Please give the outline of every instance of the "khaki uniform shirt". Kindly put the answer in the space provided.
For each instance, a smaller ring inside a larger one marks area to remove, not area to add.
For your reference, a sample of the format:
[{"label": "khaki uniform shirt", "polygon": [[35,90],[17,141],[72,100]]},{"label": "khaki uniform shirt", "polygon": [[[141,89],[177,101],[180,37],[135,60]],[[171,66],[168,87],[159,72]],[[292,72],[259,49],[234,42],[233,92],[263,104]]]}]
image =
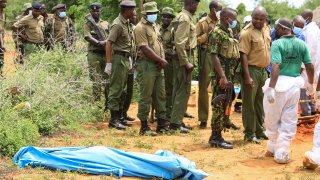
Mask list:
[{"label": "khaki uniform shirt", "polygon": [[41,15],[36,18],[35,18],[31,15],[29,15],[24,17],[17,22],[13,24],[13,26],[19,29],[24,28],[25,33],[29,42],[36,43],[41,43],[44,41],[44,37],[43,33],[44,25],[43,18]]},{"label": "khaki uniform shirt", "polygon": [[132,33],[130,29],[130,25],[128,20],[126,20],[120,13],[119,15],[113,22],[111,26],[110,31],[108,38],[108,41],[110,41],[114,44],[112,46],[114,51],[121,51],[129,53],[132,47]]},{"label": "khaki uniform shirt", "polygon": [[209,32],[214,29],[217,23],[217,22],[212,20],[208,15],[207,17],[200,19],[198,23],[196,24],[197,42],[198,45],[201,45],[202,48],[208,48],[209,44],[208,37]]},{"label": "khaki uniform shirt", "polygon": [[163,58],[165,57],[164,55],[164,51],[163,46],[161,40],[161,36],[158,28],[156,24],[154,23],[152,24],[146,21],[145,18],[142,18],[140,22],[137,25],[134,31],[135,38],[136,42],[136,45],[139,51],[138,54],[139,57],[143,59],[147,59],[140,49],[143,46],[148,46],[159,56]]},{"label": "khaki uniform shirt", "polygon": [[188,57],[189,53],[191,53],[190,49],[191,50],[195,48],[197,44],[196,31],[195,25],[193,24],[192,19],[192,14],[186,10],[184,8],[177,16],[173,23],[173,25],[176,30],[174,36],[175,41],[174,39],[177,54],[179,59],[180,65],[180,66],[184,66],[185,65],[189,62]]},{"label": "khaki uniform shirt", "polygon": [[[96,32],[95,33],[95,29],[91,23],[92,22],[87,21],[84,26],[84,37],[90,37],[100,41]],[[109,23],[100,19],[98,23],[96,23],[101,33],[103,33],[106,38],[108,38],[109,32]],[[100,50],[104,51],[105,49],[101,47],[95,46],[93,44],[89,43],[88,48],[89,51]]]},{"label": "khaki uniform shirt", "polygon": [[255,29],[252,23],[251,23],[245,27],[242,31],[240,35],[240,40],[239,49],[240,51],[248,56],[248,64],[251,65],[263,68],[267,68],[270,63],[270,45],[271,43],[270,30],[268,26],[266,26],[261,30]]},{"label": "khaki uniform shirt", "polygon": [[172,26],[172,24],[171,24],[166,28],[160,27],[161,40],[162,40],[163,45],[166,58],[172,58],[172,56],[176,54],[174,46],[174,37],[173,39],[174,30]]}]

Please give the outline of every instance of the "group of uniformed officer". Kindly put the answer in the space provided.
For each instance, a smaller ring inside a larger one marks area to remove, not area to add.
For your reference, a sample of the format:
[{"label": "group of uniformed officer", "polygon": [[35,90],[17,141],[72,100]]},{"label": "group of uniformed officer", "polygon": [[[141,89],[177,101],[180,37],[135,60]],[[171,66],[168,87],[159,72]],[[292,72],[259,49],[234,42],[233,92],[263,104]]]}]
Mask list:
[{"label": "group of uniformed officer", "polygon": [[52,8],[52,14],[47,14],[45,5],[41,3],[36,2],[31,4],[29,3],[24,4],[23,13],[17,17],[15,22],[12,27],[14,40],[16,44],[16,49],[18,53],[18,57],[16,61],[22,63],[24,58],[33,52],[38,50],[39,48],[44,47],[49,50],[56,46],[61,45],[64,49],[69,50],[68,48],[74,46],[76,34],[75,33],[75,29],[72,21],[66,14],[66,5],[62,4],[58,4]]},{"label": "group of uniformed officer", "polygon": [[[117,18],[111,24],[101,19],[100,15],[101,3],[93,3],[89,5],[90,13],[85,16],[84,37],[88,44],[88,51],[87,58],[89,66],[90,77],[93,83],[93,95],[95,101],[99,101],[101,97],[101,92],[104,91],[105,97],[105,111],[110,110],[111,116],[108,127],[123,130],[132,125],[129,121],[136,120],[127,115],[133,91],[133,67],[136,70],[140,96],[138,106],[138,117],[141,122],[140,134],[155,136],[160,133],[173,132],[188,133],[193,128],[186,126],[183,122],[191,89],[192,72],[195,66],[195,51],[198,45],[199,71],[200,75],[199,84],[199,114],[200,128],[206,128],[208,116],[209,102],[207,88],[212,80],[213,96],[223,93],[228,81],[234,81],[235,69],[238,65],[239,53],[229,54],[227,45],[237,49],[238,44],[234,37],[231,29],[236,27],[237,23],[236,18],[237,12],[229,8],[222,9],[220,2],[212,1],[209,6],[210,13],[199,21],[196,26],[193,22],[193,18],[200,0],[184,0],[184,8],[176,15],[172,8],[166,7],[161,10],[161,25],[156,24],[159,12],[156,2],[152,1],[145,2],[141,11],[142,17],[137,24],[136,3],[131,0],[121,0],[120,5],[120,12]],[[47,14],[44,5],[40,3],[24,4],[24,9],[22,14],[13,26],[16,42],[23,42],[17,45],[24,57],[43,45],[49,50],[59,43],[65,48],[71,46],[75,41],[75,33],[72,20],[66,16],[66,8],[65,4],[59,4],[52,9],[55,14]],[[239,129],[224,115],[224,103],[213,107],[212,125],[212,134],[208,143],[215,147],[232,148],[231,144],[222,138],[221,131],[225,128]],[[152,104],[154,106],[157,123],[156,131],[151,130],[147,123]],[[5,0],[0,1],[0,16],[5,4]]]}]

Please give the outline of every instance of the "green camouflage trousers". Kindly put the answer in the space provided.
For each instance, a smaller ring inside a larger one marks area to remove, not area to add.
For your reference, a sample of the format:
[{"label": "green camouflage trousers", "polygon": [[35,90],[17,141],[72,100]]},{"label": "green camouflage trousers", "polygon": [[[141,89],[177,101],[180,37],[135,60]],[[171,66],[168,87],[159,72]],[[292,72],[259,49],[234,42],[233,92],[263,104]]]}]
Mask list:
[{"label": "green camouflage trousers", "polygon": [[163,70],[159,70],[154,62],[151,61],[138,59],[137,64],[137,72],[138,72],[137,76],[140,89],[140,93],[138,109],[138,113],[137,117],[142,121],[147,121],[152,103],[154,104],[155,111],[155,115],[157,118],[166,119],[166,111],[165,102],[166,104],[165,89],[164,74]]},{"label": "green camouflage trousers", "polygon": [[87,59],[89,67],[90,78],[93,84],[93,96],[95,100],[95,101],[99,101],[101,97],[102,88],[103,89],[104,89],[105,98],[107,103],[108,95],[109,83],[108,76],[104,71],[106,64],[106,58],[105,53],[97,53],[90,51],[89,50],[87,57]]},{"label": "green camouflage trousers", "polygon": [[[220,132],[224,129],[226,124],[231,123],[230,117],[229,116],[225,116],[225,110],[226,102],[224,101],[212,106],[212,118],[211,125],[215,132]],[[227,80],[233,83],[235,82],[236,73],[236,69],[238,66],[238,61],[225,59],[219,57],[220,59],[221,66],[225,73]],[[212,76],[212,83],[211,81],[212,86],[212,90],[213,94],[212,99],[220,94],[226,93],[225,92],[225,90],[221,89],[219,86],[220,77],[218,73],[215,71],[213,71]],[[232,99],[236,98],[235,97],[235,93],[233,89]]]},{"label": "green camouflage trousers", "polygon": [[108,102],[109,109],[112,111],[118,111],[122,110],[126,92],[128,74],[129,70],[129,59],[123,56],[115,54],[113,54],[112,59],[112,72],[110,78]]}]

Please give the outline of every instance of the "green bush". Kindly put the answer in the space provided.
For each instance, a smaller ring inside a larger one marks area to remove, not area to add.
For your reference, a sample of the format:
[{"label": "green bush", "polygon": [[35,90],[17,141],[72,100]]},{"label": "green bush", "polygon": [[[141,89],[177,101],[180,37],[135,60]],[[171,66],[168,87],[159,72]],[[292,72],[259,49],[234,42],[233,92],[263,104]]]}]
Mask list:
[{"label": "green bush", "polygon": [[[35,143],[40,134],[45,135],[51,135],[59,130],[70,129],[70,126],[78,123],[89,121],[94,121],[101,117],[102,111],[99,107],[99,103],[94,103],[92,95],[92,84],[89,78],[85,51],[80,47],[76,53],[66,52],[59,48],[48,52],[43,50],[33,54],[25,61],[24,65],[19,65],[15,73],[4,79],[0,80],[0,145],[2,153],[11,155],[22,146],[31,145]],[[27,109],[14,107],[24,102],[31,102],[31,108]]]},{"label": "green bush", "polygon": [[35,124],[31,121],[26,119],[22,119],[16,111],[11,108],[7,107],[9,108],[2,108],[0,112],[0,120],[1,118],[0,125],[0,155],[4,155],[11,156],[21,147],[24,146],[34,145],[34,143],[38,140],[39,136],[38,129],[37,125]]}]

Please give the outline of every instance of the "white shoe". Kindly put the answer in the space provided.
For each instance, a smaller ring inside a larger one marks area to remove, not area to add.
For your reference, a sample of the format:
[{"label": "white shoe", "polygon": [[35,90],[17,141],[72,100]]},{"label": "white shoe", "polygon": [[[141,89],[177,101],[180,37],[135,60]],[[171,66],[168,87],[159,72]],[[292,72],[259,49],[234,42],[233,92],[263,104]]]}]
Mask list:
[{"label": "white shoe", "polygon": [[289,154],[283,153],[281,154],[275,154],[274,158],[275,162],[276,162],[280,164],[285,164],[289,163],[290,159]]},{"label": "white shoe", "polygon": [[319,167],[319,163],[318,165],[314,160],[311,159],[313,158],[310,158],[312,154],[312,152],[311,151],[307,151],[305,154],[303,161],[303,166],[307,168],[307,169],[314,170],[318,168]]}]

